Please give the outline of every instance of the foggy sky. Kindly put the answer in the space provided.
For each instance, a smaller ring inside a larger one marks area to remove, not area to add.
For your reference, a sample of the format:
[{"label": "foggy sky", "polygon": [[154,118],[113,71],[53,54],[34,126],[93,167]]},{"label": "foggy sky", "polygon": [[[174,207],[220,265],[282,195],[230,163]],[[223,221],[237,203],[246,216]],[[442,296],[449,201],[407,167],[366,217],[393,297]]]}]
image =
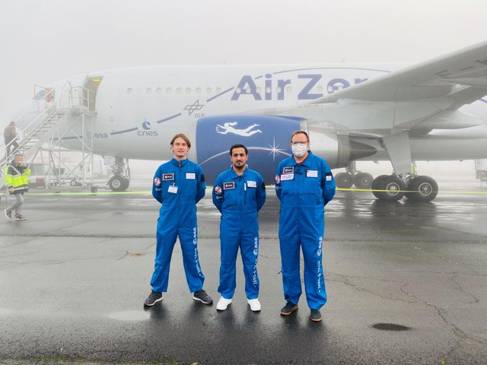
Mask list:
[{"label": "foggy sky", "polygon": [[436,0],[395,1],[391,0],[352,0],[328,1],[306,0],[248,0],[244,1],[204,0],[171,1],[89,0],[0,0],[0,41],[1,57],[0,124],[4,124],[17,104],[31,97],[34,83],[43,84],[77,73],[109,68],[141,65],[176,64],[329,63],[343,62],[350,63],[414,63],[452,51],[487,39],[487,2],[479,0],[454,1]]}]

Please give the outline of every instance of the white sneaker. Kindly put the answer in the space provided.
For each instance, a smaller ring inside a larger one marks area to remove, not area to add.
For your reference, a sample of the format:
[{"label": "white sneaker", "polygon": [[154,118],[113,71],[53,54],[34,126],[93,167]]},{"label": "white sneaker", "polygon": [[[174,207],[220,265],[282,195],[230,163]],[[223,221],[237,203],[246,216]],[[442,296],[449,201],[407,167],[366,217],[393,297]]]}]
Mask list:
[{"label": "white sneaker", "polygon": [[250,309],[254,312],[260,312],[261,310],[261,305],[258,299],[248,299],[248,303],[250,307]]},{"label": "white sneaker", "polygon": [[216,310],[219,311],[225,311],[230,304],[232,303],[232,299],[227,299],[221,296],[216,306]]}]

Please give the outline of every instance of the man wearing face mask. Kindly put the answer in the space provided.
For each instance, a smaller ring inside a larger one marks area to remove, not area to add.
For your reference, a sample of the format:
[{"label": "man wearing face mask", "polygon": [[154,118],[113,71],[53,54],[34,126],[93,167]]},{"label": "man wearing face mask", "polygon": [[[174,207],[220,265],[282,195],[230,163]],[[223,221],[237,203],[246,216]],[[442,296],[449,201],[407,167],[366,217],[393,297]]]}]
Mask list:
[{"label": "man wearing face mask", "polygon": [[254,312],[258,312],[262,309],[258,299],[259,291],[259,280],[257,270],[257,261],[259,245],[258,218],[258,213],[265,201],[265,185],[261,174],[247,167],[248,151],[244,145],[237,144],[230,147],[230,158],[233,165],[218,175],[215,181],[212,195],[214,204],[222,214],[220,226],[221,253],[220,282],[218,290],[221,295],[216,307],[217,311],[224,311],[231,304],[236,286],[236,258],[239,247],[241,253],[245,278],[245,290],[249,307]]},{"label": "man wearing face mask", "polygon": [[333,197],[335,193],[335,181],[328,163],[323,159],[313,154],[309,149],[309,135],[304,131],[295,131],[291,138],[291,145],[293,156],[282,160],[276,170],[276,193],[281,203],[279,223],[279,234],[284,295],[287,304],[281,309],[281,316],[288,316],[294,313],[298,308],[298,302],[302,291],[300,275],[300,247],[303,251],[304,265],[304,280],[307,302],[310,309],[310,320],[317,322],[321,321],[320,308],[326,304],[327,299],[322,261],[322,249],[324,238],[324,207]]},{"label": "man wearing face mask", "polygon": [[154,270],[151,280],[152,291],[144,302],[144,307],[150,307],[163,300],[163,293],[167,292],[171,257],[175,242],[178,236],[181,246],[187,283],[195,301],[208,305],[212,305],[212,298],[202,289],[205,277],[201,269],[198,257],[197,242],[197,227],[196,204],[204,197],[206,184],[203,172],[200,166],[187,159],[191,143],[187,136],[181,133],[175,135],[170,142],[173,159],[159,166],[153,180],[152,196],[161,204],[160,213],[157,225],[157,241]]}]

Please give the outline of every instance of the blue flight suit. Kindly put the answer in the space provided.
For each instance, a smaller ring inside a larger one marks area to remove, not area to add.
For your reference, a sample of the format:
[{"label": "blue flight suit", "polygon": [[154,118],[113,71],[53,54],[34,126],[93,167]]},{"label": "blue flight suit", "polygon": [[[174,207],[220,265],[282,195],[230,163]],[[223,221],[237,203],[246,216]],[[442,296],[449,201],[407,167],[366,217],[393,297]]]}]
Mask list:
[{"label": "blue flight suit", "polygon": [[173,159],[159,166],[153,179],[152,196],[162,204],[160,210],[157,226],[157,243],[155,259],[155,266],[151,281],[152,291],[157,292],[167,292],[171,257],[175,242],[178,235],[181,244],[184,268],[189,289],[193,293],[202,289],[205,278],[199,263],[197,247],[197,228],[196,205],[204,196],[206,187],[204,175],[200,166],[188,160],[180,161]]},{"label": "blue flight suit", "polygon": [[292,156],[281,161],[276,169],[276,193],[281,202],[279,222],[279,235],[281,256],[283,284],[285,300],[294,304],[298,303],[301,293],[300,266],[300,245],[303,252],[304,262],[304,281],[308,306],[312,309],[319,309],[325,304],[327,300],[322,261],[322,251],[324,236],[324,207],[334,196],[336,187],[334,178],[330,168],[325,160],[309,152],[307,158],[298,165]]},{"label": "blue flight suit", "polygon": [[229,299],[233,298],[236,286],[236,258],[239,246],[241,253],[245,278],[245,291],[248,299],[257,299],[259,294],[259,281],[257,269],[259,242],[258,212],[264,204],[266,195],[264,182],[261,174],[254,170],[246,168],[240,177],[231,167],[218,175],[215,181],[212,196],[214,204],[222,214],[220,224],[221,255],[220,280],[218,291],[224,298]]}]

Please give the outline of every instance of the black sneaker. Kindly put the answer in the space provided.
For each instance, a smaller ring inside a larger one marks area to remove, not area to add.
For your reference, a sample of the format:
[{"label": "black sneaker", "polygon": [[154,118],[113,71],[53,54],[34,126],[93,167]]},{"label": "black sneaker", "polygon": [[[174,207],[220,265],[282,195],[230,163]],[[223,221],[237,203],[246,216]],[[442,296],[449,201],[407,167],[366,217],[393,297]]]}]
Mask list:
[{"label": "black sneaker", "polygon": [[211,305],[213,302],[212,298],[203,290],[198,290],[200,291],[194,292],[193,296],[193,300],[198,301],[206,305]]},{"label": "black sneaker", "polygon": [[322,319],[321,313],[320,311],[315,309],[311,309],[310,316],[310,320],[314,322],[320,322]]},{"label": "black sneaker", "polygon": [[292,314],[298,310],[298,305],[291,302],[287,302],[285,306],[281,309],[280,315],[283,316],[288,316]]},{"label": "black sneaker", "polygon": [[18,221],[25,221],[26,219],[23,215],[19,214],[15,215],[15,220]]},{"label": "black sneaker", "polygon": [[162,293],[155,292],[151,291],[151,292],[144,302],[144,307],[149,307],[154,306],[157,302],[161,302],[163,300]]},{"label": "black sneaker", "polygon": [[4,209],[4,213],[7,219],[12,219],[12,212],[7,209]]}]

